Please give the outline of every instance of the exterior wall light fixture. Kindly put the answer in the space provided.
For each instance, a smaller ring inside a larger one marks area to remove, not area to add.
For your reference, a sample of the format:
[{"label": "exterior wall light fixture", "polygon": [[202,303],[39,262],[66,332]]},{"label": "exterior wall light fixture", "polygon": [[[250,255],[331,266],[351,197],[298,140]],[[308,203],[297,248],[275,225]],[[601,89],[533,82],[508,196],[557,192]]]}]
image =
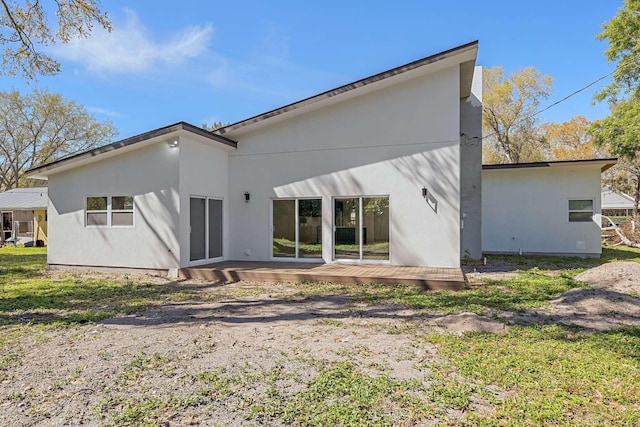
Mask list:
[{"label": "exterior wall light fixture", "polygon": [[248,192],[246,192],[244,193],[245,203],[249,203],[250,199],[250,193]]},{"label": "exterior wall light fixture", "polygon": [[171,148],[177,148],[179,144],[179,142],[177,139],[168,142],[168,146]]},{"label": "exterior wall light fixture", "polygon": [[436,213],[437,213],[438,205],[438,201],[436,198],[434,193],[429,191],[426,187],[422,187],[422,196],[426,202],[429,207]]}]

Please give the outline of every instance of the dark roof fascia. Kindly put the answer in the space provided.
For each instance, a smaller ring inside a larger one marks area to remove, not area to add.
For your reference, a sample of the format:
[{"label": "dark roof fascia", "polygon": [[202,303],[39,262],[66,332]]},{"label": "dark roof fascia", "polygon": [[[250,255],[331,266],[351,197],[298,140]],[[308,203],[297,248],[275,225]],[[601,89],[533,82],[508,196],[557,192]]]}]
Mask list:
[{"label": "dark roof fascia", "polygon": [[174,124],[137,135],[103,146],[65,157],[35,168],[30,169],[25,173],[30,175],[49,170],[73,160],[80,160],[84,158],[94,157],[109,152],[136,144],[153,138],[158,137],[178,131],[184,130],[229,146],[237,149],[237,142],[233,140],[217,134],[210,132],[186,122],[179,122]]},{"label": "dark roof fascia", "polygon": [[540,162],[517,163],[495,164],[483,164],[481,169],[485,170],[518,169],[525,168],[538,168],[564,166],[598,164],[605,164],[602,169],[603,173],[605,171],[617,163],[618,158],[603,158],[601,159],[593,159],[571,160],[552,161]]},{"label": "dark roof fascia", "polygon": [[326,99],[380,81],[415,69],[425,65],[439,61],[457,53],[477,47],[479,42],[476,40],[469,43],[452,48],[438,53],[376,74],[309,97],[266,112],[251,117],[223,127],[216,130],[214,132],[221,135],[238,129],[242,127],[262,121],[299,108],[303,106],[312,104],[322,99]]}]

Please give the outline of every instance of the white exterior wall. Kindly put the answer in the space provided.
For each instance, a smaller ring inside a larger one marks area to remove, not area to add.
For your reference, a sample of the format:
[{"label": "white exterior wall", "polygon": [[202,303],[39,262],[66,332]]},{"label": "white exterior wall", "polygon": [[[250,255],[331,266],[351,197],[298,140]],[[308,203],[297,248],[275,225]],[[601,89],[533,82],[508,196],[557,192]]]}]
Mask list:
[{"label": "white exterior wall", "polygon": [[[568,254],[592,256],[601,254],[601,231],[600,192],[601,176],[600,165],[590,166],[572,166],[484,170],[482,178],[482,241],[483,253],[537,253]],[[594,199],[594,216],[592,222],[568,222],[568,199]]]},{"label": "white exterior wall", "polygon": [[[51,175],[49,179],[49,196],[48,219],[49,223],[48,264],[55,264],[160,269],[177,268],[179,264],[180,250],[178,239],[178,224],[180,213],[178,186],[178,172],[179,150],[170,147],[164,142],[141,147],[94,163]],[[103,227],[85,227],[85,198],[92,195],[134,195],[134,227],[109,228]]]},{"label": "white exterior wall", "polygon": [[223,200],[223,256],[228,253],[228,243],[229,239],[227,223],[229,215],[228,206],[228,156],[227,151],[234,149],[230,147],[224,149],[221,144],[209,141],[200,143],[196,139],[182,136],[179,141],[180,161],[179,179],[180,211],[184,214],[180,215],[180,245],[182,249],[180,253],[180,266],[185,267],[204,263],[208,261],[190,262],[190,197],[194,196],[211,198]]},{"label": "white exterior wall", "polygon": [[[229,156],[230,180],[229,185],[230,233],[232,237],[228,258],[238,260],[269,260],[271,256],[271,199],[288,197],[323,197],[323,259],[331,262],[333,209],[332,196],[390,196],[390,263],[396,265],[423,265],[449,267],[459,267],[460,251],[460,128],[459,69],[458,65],[277,123],[251,133],[228,136],[238,140],[238,149]],[[421,196],[424,185],[438,201],[437,210],[432,209]],[[250,203],[244,201],[244,191],[250,192]]]}]

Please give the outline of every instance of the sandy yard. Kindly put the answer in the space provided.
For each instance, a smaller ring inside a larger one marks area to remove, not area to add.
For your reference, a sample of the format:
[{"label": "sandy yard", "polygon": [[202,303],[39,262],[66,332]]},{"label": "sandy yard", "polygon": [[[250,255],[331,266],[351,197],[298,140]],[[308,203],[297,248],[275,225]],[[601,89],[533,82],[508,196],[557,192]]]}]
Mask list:
[{"label": "sandy yard", "polygon": [[[609,263],[582,273],[576,279],[589,283],[590,287],[573,289],[552,300],[548,307],[520,312],[485,312],[484,316],[468,313],[446,316],[396,305],[355,303],[348,295],[298,297],[292,284],[270,285],[239,283],[222,286],[192,283],[200,292],[214,293],[233,288],[242,290],[243,296],[212,301],[168,301],[163,306],[133,315],[115,317],[96,323],[61,329],[44,329],[21,338],[20,360],[1,383],[0,426],[127,424],[127,410],[146,410],[158,415],[159,425],[277,425],[282,423],[269,417],[269,408],[260,405],[274,395],[286,400],[307,387],[311,379],[337,363],[345,362],[374,376],[385,374],[393,381],[417,381],[426,387],[432,380],[430,366],[443,362],[435,347],[421,339],[424,334],[473,331],[504,333],[512,323],[561,323],[575,325],[595,331],[640,324],[640,265],[633,263]],[[463,414],[450,409],[444,409],[430,418],[426,425],[448,420],[452,423]],[[399,425],[412,425],[410,414],[390,406],[388,412]],[[478,396],[473,403],[475,410],[491,412],[491,406]],[[484,273],[469,273],[471,281],[481,280]],[[419,396],[425,389],[416,385],[414,393]],[[172,399],[180,404],[159,405]]]}]

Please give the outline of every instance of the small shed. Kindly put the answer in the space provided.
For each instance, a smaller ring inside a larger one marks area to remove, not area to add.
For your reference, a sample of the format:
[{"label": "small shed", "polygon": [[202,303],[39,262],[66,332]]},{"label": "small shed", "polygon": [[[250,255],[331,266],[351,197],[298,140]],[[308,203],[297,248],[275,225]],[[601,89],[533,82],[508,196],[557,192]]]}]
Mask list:
[{"label": "small shed", "polygon": [[47,216],[48,194],[47,187],[36,187],[34,188],[19,188],[0,193],[0,245],[12,244],[39,245],[47,245]]}]

